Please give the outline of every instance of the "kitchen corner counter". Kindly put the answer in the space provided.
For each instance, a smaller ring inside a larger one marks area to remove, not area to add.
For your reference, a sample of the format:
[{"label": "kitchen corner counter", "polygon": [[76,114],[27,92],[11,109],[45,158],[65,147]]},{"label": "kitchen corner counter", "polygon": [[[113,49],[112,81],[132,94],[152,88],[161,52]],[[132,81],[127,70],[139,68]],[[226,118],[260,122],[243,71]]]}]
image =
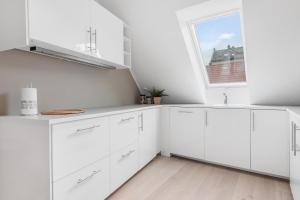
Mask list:
[{"label": "kitchen corner counter", "polygon": [[237,109],[270,110],[285,110],[300,116],[300,107],[294,106],[271,106],[257,105],[235,104],[230,104],[226,105],[222,104],[175,104],[153,105],[142,105],[136,104],[138,105],[131,105],[116,107],[89,108],[85,109],[84,108],[85,112],[80,114],[66,115],[51,115],[53,116],[48,115],[26,116],[1,116],[0,119],[10,119],[39,120],[47,122],[50,124],[54,124],[67,122],[86,119],[101,117],[111,115],[119,114],[129,112],[141,111],[141,110],[166,107],[194,108],[204,108],[227,109]]},{"label": "kitchen corner counter", "polygon": [[289,113],[296,115],[300,117],[300,106],[290,106],[286,108]]},{"label": "kitchen corner counter", "polygon": [[226,104],[228,105],[222,104],[167,104],[163,106],[175,107],[190,108],[214,108],[227,109],[225,108],[232,109],[261,109],[278,110],[285,110],[288,108],[285,106],[275,106],[257,105],[239,104]]},{"label": "kitchen corner counter", "polygon": [[82,109],[86,111],[85,112],[80,114],[62,115],[48,115],[26,116],[1,116],[0,119],[16,119],[33,120],[37,120],[49,122],[49,124],[55,124],[68,122],[72,121],[81,120],[100,117],[131,112],[139,111],[149,109],[157,108],[161,108],[163,106],[159,105],[126,105],[128,106],[112,107],[92,108]]}]

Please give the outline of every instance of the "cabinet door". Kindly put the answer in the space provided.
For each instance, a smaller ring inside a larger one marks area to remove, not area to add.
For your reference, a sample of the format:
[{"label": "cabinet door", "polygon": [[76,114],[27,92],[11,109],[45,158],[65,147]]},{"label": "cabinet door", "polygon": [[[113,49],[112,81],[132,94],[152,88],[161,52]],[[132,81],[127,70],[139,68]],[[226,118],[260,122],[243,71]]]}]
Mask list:
[{"label": "cabinet door", "polygon": [[139,116],[140,120],[139,142],[139,165],[141,169],[143,167],[148,163],[157,155],[160,150],[159,149],[159,136],[160,118],[160,110],[158,109],[150,109],[142,112],[141,112]]},{"label": "cabinet door", "polygon": [[99,58],[119,64],[124,64],[124,37],[123,32],[124,27],[123,22],[103,7],[98,3],[93,0],[91,1],[92,25],[92,35],[93,51],[93,55]]},{"label": "cabinet door", "polygon": [[111,165],[110,163],[111,169],[111,192],[113,192],[123,184],[132,176],[138,171],[138,147],[137,143],[135,143],[111,155]]},{"label": "cabinet door", "polygon": [[110,148],[111,152],[115,152],[137,141],[138,139],[138,113],[136,112],[132,112],[130,113],[125,113],[111,116],[110,119],[110,131],[111,137],[110,135],[111,144]]},{"label": "cabinet door", "polygon": [[211,162],[232,166],[240,168],[249,169],[250,167],[250,111],[246,109],[209,109],[207,115],[206,142],[206,159]]},{"label": "cabinet door", "polygon": [[89,7],[90,1],[84,0],[75,0],[77,1],[69,0],[29,0],[29,34],[30,40],[35,40],[47,43],[71,50],[77,51],[77,52],[90,54],[90,51],[88,50],[89,38],[89,34],[88,32],[90,24],[90,16]]},{"label": "cabinet door", "polygon": [[251,147],[251,165],[252,169],[261,172],[280,176],[289,177],[289,128],[288,115],[286,111],[266,110],[252,110],[252,129],[251,140],[252,138]]},{"label": "cabinet door", "polygon": [[171,144],[171,153],[192,158],[200,159],[204,159],[204,143],[205,145],[204,130],[205,119],[204,117],[205,109],[197,108],[171,108],[171,132],[170,136]]},{"label": "cabinet door", "polygon": [[110,141],[109,125],[107,116],[102,118],[97,118],[82,120],[67,123],[52,125],[52,157],[53,177],[54,181],[55,181],[88,165],[108,155],[110,151],[109,141]]},{"label": "cabinet door", "polygon": [[110,184],[109,157],[99,161],[89,166],[79,170],[76,172],[60,180],[53,183],[53,200],[102,200],[108,196],[110,192],[109,190]]},{"label": "cabinet door", "polygon": [[291,114],[291,122],[290,131],[291,135],[290,150],[290,184],[292,193],[295,200],[300,200],[300,151],[300,129],[299,131],[300,125],[300,117],[295,115]]}]

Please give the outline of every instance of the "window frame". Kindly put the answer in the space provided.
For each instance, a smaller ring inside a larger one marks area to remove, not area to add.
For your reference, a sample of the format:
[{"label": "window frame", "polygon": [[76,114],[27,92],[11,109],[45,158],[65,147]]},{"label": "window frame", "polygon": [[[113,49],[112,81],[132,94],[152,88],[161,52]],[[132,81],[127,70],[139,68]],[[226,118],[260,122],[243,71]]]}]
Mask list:
[{"label": "window frame", "polygon": [[[187,22],[189,30],[192,37],[192,41],[194,45],[195,52],[204,78],[206,83],[207,88],[228,88],[243,87],[247,87],[248,85],[247,67],[246,56],[246,47],[244,29],[242,10],[243,9],[237,8],[231,10],[217,13],[203,17],[200,17],[191,21]],[[242,37],[243,49],[244,53],[244,57],[245,71],[246,81],[244,82],[222,83],[210,83],[207,71],[204,62],[202,51],[200,46],[200,42],[198,40],[195,28],[196,24],[203,21],[207,20],[216,19],[224,16],[228,16],[238,12],[240,16],[240,25]]]}]

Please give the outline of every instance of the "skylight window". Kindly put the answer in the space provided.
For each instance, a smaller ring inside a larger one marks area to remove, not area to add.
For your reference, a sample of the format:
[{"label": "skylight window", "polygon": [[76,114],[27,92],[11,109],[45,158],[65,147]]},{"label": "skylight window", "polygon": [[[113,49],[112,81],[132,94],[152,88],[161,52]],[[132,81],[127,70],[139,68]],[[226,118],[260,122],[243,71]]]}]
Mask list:
[{"label": "skylight window", "polygon": [[244,47],[241,29],[240,13],[237,11],[230,14],[203,20],[193,23],[193,29],[195,32],[196,41],[200,56],[204,66],[207,80],[210,86],[219,85],[237,85],[246,83],[246,76],[244,56]]}]

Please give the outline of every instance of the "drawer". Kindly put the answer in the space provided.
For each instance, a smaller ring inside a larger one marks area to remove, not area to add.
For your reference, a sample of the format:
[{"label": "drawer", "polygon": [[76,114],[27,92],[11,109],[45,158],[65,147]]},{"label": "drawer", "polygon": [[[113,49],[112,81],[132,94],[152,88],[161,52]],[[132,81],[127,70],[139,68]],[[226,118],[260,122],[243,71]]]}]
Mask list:
[{"label": "drawer", "polygon": [[133,143],[138,137],[138,113],[125,113],[127,114],[116,115],[111,117],[110,121],[111,127],[111,148],[112,152],[115,152]]},{"label": "drawer", "polygon": [[100,161],[99,161],[92,165],[82,169],[82,170],[64,178],[64,179],[58,181],[53,184],[53,200],[101,200],[105,199],[110,193],[109,188],[109,160],[110,159],[106,158]]},{"label": "drawer", "polygon": [[129,146],[112,155],[111,160],[111,192],[113,192],[124,183],[132,176],[138,171],[138,160],[137,143],[134,144]]},{"label": "drawer", "polygon": [[94,118],[96,119],[91,119],[56,125],[52,126],[52,141],[53,163],[53,173],[54,181],[78,170],[96,161],[109,154],[109,135],[108,118]]}]

